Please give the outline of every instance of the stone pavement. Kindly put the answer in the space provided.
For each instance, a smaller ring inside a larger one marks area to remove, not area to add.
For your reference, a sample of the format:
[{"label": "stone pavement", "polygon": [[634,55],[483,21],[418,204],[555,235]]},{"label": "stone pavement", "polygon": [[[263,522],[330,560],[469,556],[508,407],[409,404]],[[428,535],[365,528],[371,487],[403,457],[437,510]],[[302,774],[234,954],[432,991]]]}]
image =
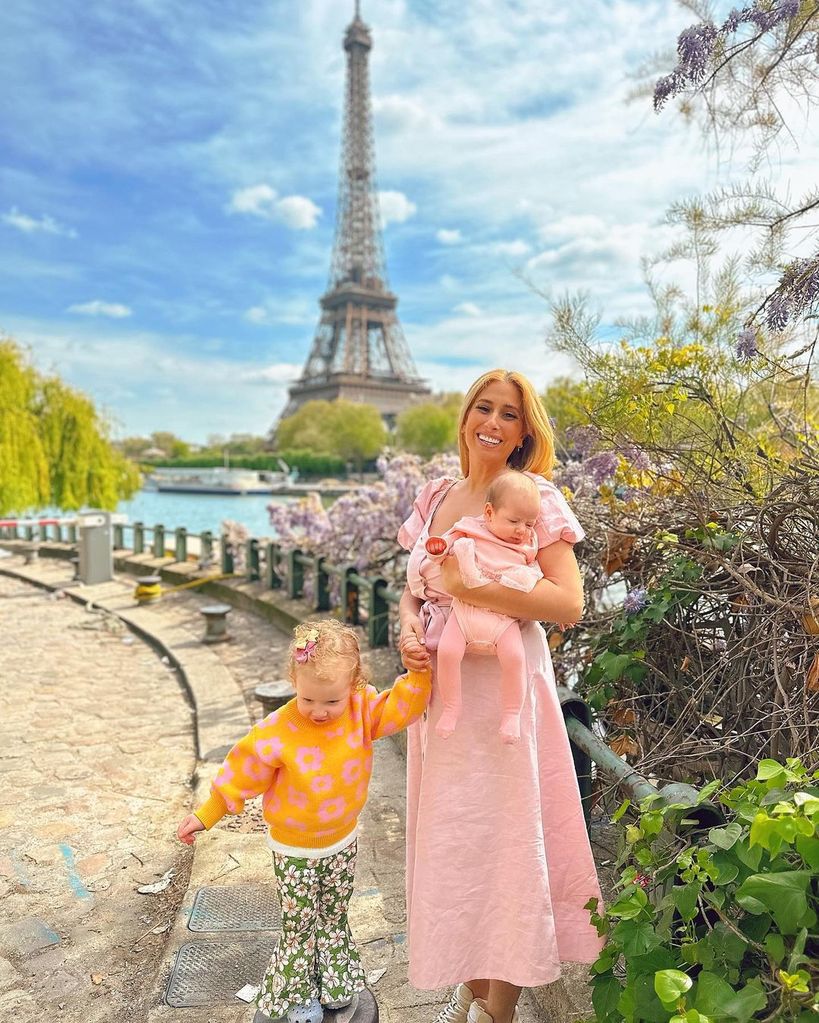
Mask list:
[{"label": "stone pavement", "polygon": [[[251,692],[257,683],[281,677],[288,637],[252,615],[234,610],[229,619],[233,641],[209,648],[199,644],[204,628],[197,610],[209,601],[189,590],[165,596],[158,604],[136,609],[131,578],[74,591],[124,617],[143,636],[160,642],[159,654],[123,627],[119,618],[89,611],[0,574],[0,702],[5,724],[0,764],[7,780],[0,805],[4,836],[0,873],[5,898],[0,921],[0,1020],[14,1013],[15,1023],[44,1018],[90,1023],[100,1020],[199,1023],[250,1023],[254,1010],[243,1004],[177,1009],[163,1003],[172,960],[180,946],[194,937],[186,927],[193,891],[205,885],[268,884],[272,879],[257,800],[242,817],[225,820],[188,850],[174,839],[177,821],[205,795],[221,752],[262,713]],[[383,1023],[431,1023],[449,992],[417,992],[406,983],[404,884],[404,763],[398,742],[377,742],[370,799],[362,816],[356,886],[350,916],[368,973],[385,970],[374,986]],[[25,569],[18,557],[0,560],[0,566],[47,586],[71,586],[69,565],[45,560]],[[389,682],[397,669],[390,656],[371,667],[377,685]],[[165,892],[139,896],[136,887],[162,878],[170,869],[175,872]],[[522,1023],[544,1018],[525,994],[521,1006]],[[193,717],[183,683],[188,686],[200,713]],[[561,1000],[562,1019],[576,1007]],[[211,762],[195,759],[196,748]],[[127,721],[128,738],[119,733]]]}]

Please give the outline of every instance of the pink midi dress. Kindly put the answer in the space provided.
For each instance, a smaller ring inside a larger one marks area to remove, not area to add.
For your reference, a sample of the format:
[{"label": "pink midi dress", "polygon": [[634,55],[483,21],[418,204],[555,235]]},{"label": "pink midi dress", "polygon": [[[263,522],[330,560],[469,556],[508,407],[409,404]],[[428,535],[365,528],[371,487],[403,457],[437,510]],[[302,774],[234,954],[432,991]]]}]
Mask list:
[{"label": "pink midi dress", "polygon": [[[467,653],[462,663],[463,705],[457,730],[444,741],[433,730],[442,706],[433,680],[433,695],[426,716],[408,729],[407,872],[407,923],[410,984],[430,990],[473,979],[497,979],[521,986],[546,985],[559,977],[561,961],[593,962],[602,945],[583,905],[600,894],[544,629],[536,622],[521,622],[529,682],[521,716],[521,741],[516,745],[503,744],[496,728],[500,709],[500,669],[496,658]],[[431,517],[454,480],[442,477],[427,484],[417,496],[412,513],[399,530],[398,541],[410,554],[407,571],[409,589],[423,601],[421,615],[430,649],[435,647],[448,612],[450,597],[440,589],[440,567],[424,550]],[[561,538],[574,544],[585,535],[558,488],[544,478],[532,475],[541,493],[541,511],[535,527],[540,549]]]}]

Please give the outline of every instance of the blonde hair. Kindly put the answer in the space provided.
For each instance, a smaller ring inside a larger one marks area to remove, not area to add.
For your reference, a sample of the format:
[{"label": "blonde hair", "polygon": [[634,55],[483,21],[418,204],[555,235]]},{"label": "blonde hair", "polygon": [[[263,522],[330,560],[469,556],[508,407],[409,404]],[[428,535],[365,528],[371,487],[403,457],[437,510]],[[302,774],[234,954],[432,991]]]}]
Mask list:
[{"label": "blonde hair", "polygon": [[512,492],[525,493],[535,499],[539,505],[540,493],[537,486],[530,476],[524,475],[521,471],[509,470],[501,473],[494,478],[487,491],[486,502],[496,509],[504,504],[504,502]]},{"label": "blonde hair", "polygon": [[508,468],[531,472],[551,480],[555,459],[555,446],[553,429],[541,402],[533,386],[527,378],[518,372],[501,369],[494,369],[485,373],[475,381],[465,396],[458,422],[458,441],[461,470],[465,478],[469,472],[469,456],[463,433],[466,418],[482,392],[488,385],[495,382],[510,383],[517,388],[521,398],[523,418],[524,439],[520,448],[514,450],[507,460]]},{"label": "blonde hair", "polygon": [[323,681],[336,681],[336,662],[341,661],[349,663],[352,670],[352,688],[361,691],[367,684],[367,678],[361,662],[360,646],[356,632],[350,627],[335,619],[323,619],[325,620],[302,622],[294,628],[294,637],[289,647],[288,674],[291,682],[295,683],[295,673],[300,664],[296,658],[297,651],[304,648],[305,644],[310,643],[314,644],[305,663],[309,663],[314,669],[316,677]]}]

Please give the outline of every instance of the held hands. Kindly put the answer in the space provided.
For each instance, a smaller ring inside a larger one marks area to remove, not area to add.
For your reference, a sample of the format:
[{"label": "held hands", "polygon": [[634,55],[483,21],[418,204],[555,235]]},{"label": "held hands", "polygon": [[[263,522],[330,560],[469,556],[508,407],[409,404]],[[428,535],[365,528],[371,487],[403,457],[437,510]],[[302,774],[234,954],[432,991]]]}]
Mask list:
[{"label": "held hands", "polygon": [[404,668],[415,671],[422,671],[428,668],[430,664],[430,654],[426,649],[423,628],[419,619],[415,617],[402,624],[399,642],[399,650]]},{"label": "held hands", "polygon": [[193,845],[195,840],[195,834],[206,829],[204,825],[194,814],[189,814],[183,820],[179,826],[177,832],[178,837],[185,845]]}]

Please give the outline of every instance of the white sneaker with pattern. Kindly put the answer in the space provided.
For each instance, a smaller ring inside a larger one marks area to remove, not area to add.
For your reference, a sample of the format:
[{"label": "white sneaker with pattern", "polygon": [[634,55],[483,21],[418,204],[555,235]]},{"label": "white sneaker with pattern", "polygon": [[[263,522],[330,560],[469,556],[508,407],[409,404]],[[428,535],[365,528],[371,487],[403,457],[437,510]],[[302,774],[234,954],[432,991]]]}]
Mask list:
[{"label": "white sneaker with pattern", "polygon": [[467,1023],[469,1009],[474,1000],[473,992],[467,985],[462,983],[456,986],[451,996],[449,1003],[436,1018],[435,1023]]},{"label": "white sneaker with pattern", "polygon": [[[486,1002],[481,999],[475,999],[469,1009],[467,1019],[467,1023],[494,1023],[494,1019],[486,1010]],[[516,1006],[513,1012],[512,1019],[512,1023],[520,1023],[519,1011]]]}]

